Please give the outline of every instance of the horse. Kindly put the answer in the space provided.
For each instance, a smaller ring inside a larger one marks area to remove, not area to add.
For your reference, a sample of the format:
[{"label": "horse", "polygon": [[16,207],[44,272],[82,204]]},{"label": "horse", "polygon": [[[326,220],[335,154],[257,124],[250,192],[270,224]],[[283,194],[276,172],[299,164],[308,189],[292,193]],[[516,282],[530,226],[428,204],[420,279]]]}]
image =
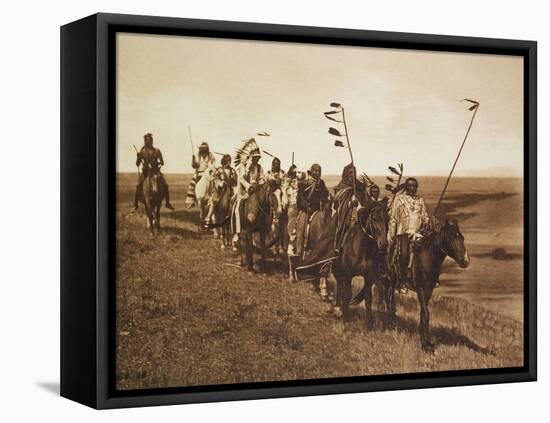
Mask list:
[{"label": "horse", "polygon": [[351,295],[351,288],[352,278],[356,276],[362,276],[364,280],[363,292],[365,303],[365,321],[367,330],[373,329],[372,306],[372,285],[381,281],[381,261],[385,255],[387,247],[388,214],[386,200],[374,205],[358,210],[357,220],[350,228],[343,241],[339,257],[332,263],[332,272],[337,282],[337,303],[340,299],[344,324],[350,321],[349,310]]},{"label": "horse", "polygon": [[225,183],[221,186],[217,186],[216,184],[212,184],[212,189],[217,191],[218,199],[212,210],[212,221],[204,224],[204,229],[213,229],[216,236],[218,229],[221,229],[220,233],[220,237],[222,241],[221,248],[224,249],[231,245],[231,212],[233,204],[233,191],[227,183]]},{"label": "horse", "polygon": [[[297,257],[288,248],[290,237],[296,226],[297,215],[288,219],[285,232],[286,236],[287,265],[288,277],[289,281],[296,281],[294,270],[300,263],[303,259],[312,248],[316,241],[318,240],[330,221],[332,216],[332,204],[330,200],[322,205],[321,209],[316,211],[309,217],[306,229],[306,233],[304,239],[304,252],[301,257]],[[326,301],[328,298],[328,292],[326,284],[326,277],[323,275],[312,280],[313,285],[319,288],[321,298]]]},{"label": "horse", "polygon": [[[428,307],[434,288],[438,282],[444,260],[448,255],[462,268],[467,268],[469,264],[469,259],[463,236],[456,219],[445,219],[445,224],[439,229],[425,236],[415,248],[412,266],[412,280],[409,287],[416,292],[420,307],[420,313],[419,332],[422,349],[430,353],[434,352],[434,345],[430,339],[429,332],[429,311]],[[398,287],[400,278],[398,250],[396,241],[388,254],[388,280],[389,284],[388,297],[392,327],[395,323],[395,299],[393,294]]]},{"label": "horse", "polygon": [[142,195],[140,199],[143,203],[145,208],[147,219],[147,226],[151,231],[154,234],[156,230],[160,229],[160,210],[162,201],[165,196],[164,185],[159,181],[160,177],[160,170],[149,166],[144,168],[145,178],[142,187]]},{"label": "horse", "polygon": [[197,203],[199,210],[199,215],[200,221],[199,225],[202,231],[203,223],[206,217],[208,210],[208,202],[211,195],[213,177],[215,170],[215,165],[211,165],[207,168],[206,168],[198,182],[196,183],[195,190],[195,195]]},{"label": "horse", "polygon": [[[266,251],[266,238],[271,229],[272,224],[274,220],[279,219],[282,211],[280,202],[276,192],[279,188],[272,183],[266,182],[266,183],[255,186],[249,196],[241,202],[242,212],[240,215],[242,240],[244,240],[244,248],[246,256],[246,264],[250,272],[253,271],[254,234],[259,232],[259,248],[261,257],[260,266],[260,271],[265,273],[266,269],[265,263]],[[243,249],[241,247],[241,255]]]}]

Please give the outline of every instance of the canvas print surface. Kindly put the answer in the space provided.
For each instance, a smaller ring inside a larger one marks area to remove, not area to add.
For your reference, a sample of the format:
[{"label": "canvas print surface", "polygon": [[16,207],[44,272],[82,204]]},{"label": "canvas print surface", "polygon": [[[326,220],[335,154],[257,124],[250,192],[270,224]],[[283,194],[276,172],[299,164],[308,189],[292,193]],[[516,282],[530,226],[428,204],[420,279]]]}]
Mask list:
[{"label": "canvas print surface", "polygon": [[510,56],[118,33],[116,43],[116,279],[116,389],[123,390],[296,380],[524,366],[524,330],[523,58]]}]

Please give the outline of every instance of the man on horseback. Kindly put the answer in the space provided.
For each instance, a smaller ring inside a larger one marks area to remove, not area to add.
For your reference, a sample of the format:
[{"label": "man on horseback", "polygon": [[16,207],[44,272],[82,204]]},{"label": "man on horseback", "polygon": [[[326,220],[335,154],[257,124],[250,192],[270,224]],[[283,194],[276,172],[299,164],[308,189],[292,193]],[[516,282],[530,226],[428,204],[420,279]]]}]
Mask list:
[{"label": "man on horseback", "polygon": [[298,211],[297,202],[298,190],[297,167],[293,164],[289,169],[283,181],[282,187],[282,191],[285,203],[288,207],[287,215],[289,219],[297,217]]},{"label": "man on horseback", "polygon": [[374,184],[370,186],[369,191],[369,196],[368,200],[375,203],[379,203],[384,201],[385,197],[384,198],[380,198],[380,189],[378,185]]},{"label": "man on horseback", "polygon": [[334,207],[337,212],[338,222],[335,239],[335,251],[339,254],[347,233],[353,222],[357,220],[357,208],[360,202],[360,198],[364,204],[366,201],[366,188],[365,184],[357,179],[356,168],[350,163],[344,167],[341,181],[335,188]]},{"label": "man on horseback", "polygon": [[165,195],[165,205],[169,210],[174,210],[174,207],[170,204],[169,188],[164,176],[160,173],[160,169],[164,164],[164,163],[161,151],[157,148],[153,147],[153,137],[151,133],[144,134],[144,145],[137,154],[136,163],[136,167],[142,165],[142,171],[139,176],[134,198],[134,210],[138,210],[138,202],[144,181],[149,174],[149,172],[158,173],[159,178],[159,182],[163,187]]},{"label": "man on horseback", "polygon": [[192,181],[190,182],[186,198],[186,204],[188,208],[192,208],[196,203],[195,187],[197,183],[201,178],[204,172],[210,167],[215,165],[215,158],[213,154],[209,151],[209,145],[204,141],[198,148],[198,160],[194,153],[192,159],[192,166],[195,171]]},{"label": "man on horseback", "polygon": [[271,169],[267,173],[267,180],[273,184],[278,187],[282,187],[283,182],[285,178],[285,172],[281,168],[281,163],[280,158],[274,157],[272,161]]},{"label": "man on horseback", "polygon": [[405,182],[404,192],[396,196],[390,210],[390,218],[388,232],[388,244],[397,254],[400,277],[401,291],[406,293],[405,286],[411,282],[412,278],[412,266],[415,248],[423,237],[426,232],[430,227],[430,219],[423,198],[417,196],[418,182],[415,178],[409,177]]},{"label": "man on horseback", "polygon": [[293,245],[293,254],[300,257],[304,254],[307,241],[307,227],[314,214],[321,209],[324,204],[328,202],[329,198],[329,193],[324,182],[321,178],[322,170],[320,164],[313,164],[308,172],[307,177],[298,180],[297,205],[298,210],[299,210],[294,229],[290,236],[291,245]]},{"label": "man on horseback", "polygon": [[217,168],[214,174],[212,183],[213,187],[212,194],[209,201],[209,210],[205,220],[206,223],[210,223],[213,212],[221,197],[225,189],[230,189],[230,198],[233,198],[233,191],[237,184],[237,173],[231,166],[231,156],[227,154],[224,154],[221,160],[221,166]]},{"label": "man on horseback", "polygon": [[265,177],[263,169],[259,162],[261,157],[260,150],[254,138],[251,138],[244,141],[240,149],[238,149],[235,159],[235,164],[237,167],[237,194],[233,212],[235,224],[233,241],[234,245],[239,239],[239,235],[241,231],[241,205],[243,201],[248,198],[250,193],[254,190],[256,186],[265,183]]}]

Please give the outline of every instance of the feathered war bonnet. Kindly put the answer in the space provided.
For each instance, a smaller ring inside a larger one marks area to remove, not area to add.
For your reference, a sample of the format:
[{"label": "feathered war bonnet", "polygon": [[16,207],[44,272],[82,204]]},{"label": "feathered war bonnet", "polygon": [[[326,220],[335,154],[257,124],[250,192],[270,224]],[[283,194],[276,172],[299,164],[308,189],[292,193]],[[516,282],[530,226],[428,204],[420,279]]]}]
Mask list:
[{"label": "feathered war bonnet", "polygon": [[255,156],[261,157],[260,150],[254,138],[243,140],[241,147],[237,149],[234,161],[234,165],[237,167],[241,165],[241,164],[246,166],[250,161],[251,158]]}]

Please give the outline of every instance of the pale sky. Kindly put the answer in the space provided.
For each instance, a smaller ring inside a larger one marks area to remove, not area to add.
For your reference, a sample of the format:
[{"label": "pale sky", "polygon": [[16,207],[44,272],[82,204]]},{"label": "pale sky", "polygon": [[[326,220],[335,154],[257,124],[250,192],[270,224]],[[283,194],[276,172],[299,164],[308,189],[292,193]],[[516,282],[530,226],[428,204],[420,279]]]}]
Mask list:
[{"label": "pale sky", "polygon": [[[139,148],[143,143],[143,133],[152,132],[155,144],[163,153],[166,173],[191,173],[191,150],[187,127],[191,127],[195,149],[201,141],[209,142],[212,151],[233,154],[241,140],[260,131],[268,131],[272,137],[256,137],[260,147],[280,157],[284,168],[288,168],[293,150],[298,167],[305,169],[315,162],[322,164],[324,174],[338,174],[349,161],[347,149],[332,146],[335,138],[327,132],[329,126],[342,125],[325,119],[322,112],[330,110],[329,103],[335,101],[344,105],[354,158],[359,171],[372,175],[387,175],[387,166],[403,161],[406,175],[446,175],[451,167],[472,115],[462,98],[472,98],[480,102],[480,107],[456,170],[458,176],[521,176],[523,169],[523,61],[522,57],[320,45],[135,34],[119,34],[117,40],[117,171],[135,172],[135,153],[132,144]],[[265,168],[270,168],[271,158],[264,156],[261,162]]]}]

